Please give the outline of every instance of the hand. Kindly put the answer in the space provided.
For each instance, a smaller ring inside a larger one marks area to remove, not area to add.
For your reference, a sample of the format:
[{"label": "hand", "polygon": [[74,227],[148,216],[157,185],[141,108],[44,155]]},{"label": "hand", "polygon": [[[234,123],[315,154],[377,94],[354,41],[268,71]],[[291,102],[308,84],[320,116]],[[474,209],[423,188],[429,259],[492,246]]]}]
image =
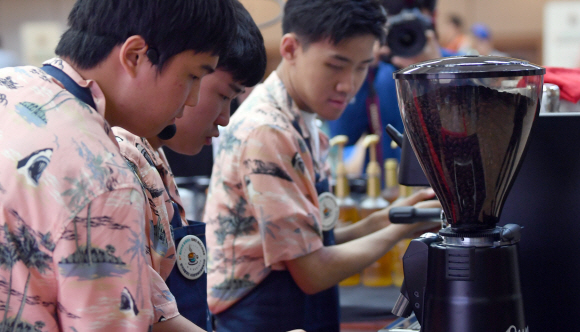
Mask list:
[{"label": "hand", "polygon": [[389,214],[390,209],[394,207],[407,206],[412,206],[425,208],[430,207],[439,207],[441,206],[439,202],[435,200],[431,200],[435,197],[434,191],[430,188],[426,189],[420,190],[408,197],[398,199],[386,208],[377,212],[373,213],[370,217],[373,222],[375,229],[380,229],[386,227],[390,225]]},{"label": "hand", "polygon": [[371,215],[373,221],[378,229],[387,227],[391,229],[397,240],[400,240],[406,238],[415,238],[427,232],[437,232],[441,227],[441,223],[432,221],[424,222],[420,222],[409,224],[391,224],[389,218],[389,212],[392,207],[409,206],[413,206],[416,208],[441,208],[441,203],[437,200],[432,200],[435,196],[434,191],[430,188],[419,191],[408,197],[400,199],[394,202],[388,207]]},{"label": "hand", "polygon": [[427,30],[425,33],[427,40],[426,44],[422,52],[415,56],[414,57],[406,58],[398,56],[393,56],[391,60],[392,64],[400,68],[405,68],[415,63],[440,58],[442,57],[439,43],[438,42],[434,30]]}]

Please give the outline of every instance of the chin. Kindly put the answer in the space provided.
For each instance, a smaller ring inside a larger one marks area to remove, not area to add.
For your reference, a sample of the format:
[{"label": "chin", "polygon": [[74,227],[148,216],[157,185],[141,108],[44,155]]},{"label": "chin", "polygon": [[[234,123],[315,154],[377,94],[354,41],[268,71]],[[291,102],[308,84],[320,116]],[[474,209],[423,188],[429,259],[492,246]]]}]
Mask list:
[{"label": "chin", "polygon": [[186,149],[186,153],[183,153],[190,156],[194,156],[200,153],[203,147],[204,146],[197,146]]},{"label": "chin", "polygon": [[339,110],[333,109],[329,109],[322,113],[322,112],[318,114],[321,119],[328,121],[333,121],[339,119],[342,114],[343,114],[344,110],[345,109]]}]

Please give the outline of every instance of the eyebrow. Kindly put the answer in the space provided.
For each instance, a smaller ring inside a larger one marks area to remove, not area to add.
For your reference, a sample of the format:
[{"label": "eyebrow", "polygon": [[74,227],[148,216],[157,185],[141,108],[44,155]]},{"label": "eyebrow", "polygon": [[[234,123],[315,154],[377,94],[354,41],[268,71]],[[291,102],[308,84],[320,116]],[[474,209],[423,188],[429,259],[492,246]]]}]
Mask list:
[{"label": "eyebrow", "polygon": [[[346,57],[336,54],[332,56],[332,57],[340,61],[349,63],[353,63],[354,62],[350,59]],[[374,59],[372,58],[370,58],[361,62],[362,64],[371,63]]]}]

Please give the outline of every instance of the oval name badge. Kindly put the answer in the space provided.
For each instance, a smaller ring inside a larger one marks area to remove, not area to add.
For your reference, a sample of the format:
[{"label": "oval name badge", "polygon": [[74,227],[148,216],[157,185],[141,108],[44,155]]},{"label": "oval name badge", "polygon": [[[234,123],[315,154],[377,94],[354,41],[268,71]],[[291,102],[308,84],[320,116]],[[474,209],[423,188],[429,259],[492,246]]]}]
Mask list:
[{"label": "oval name badge", "polygon": [[205,271],[207,256],[206,249],[202,241],[197,237],[193,235],[186,235],[179,243],[177,253],[177,265],[179,270],[184,277],[191,280],[195,280],[202,276]]},{"label": "oval name badge", "polygon": [[337,199],[331,192],[326,192],[318,195],[320,214],[322,226],[323,231],[328,231],[333,229],[336,225],[338,221],[339,217],[339,208],[338,204]]}]

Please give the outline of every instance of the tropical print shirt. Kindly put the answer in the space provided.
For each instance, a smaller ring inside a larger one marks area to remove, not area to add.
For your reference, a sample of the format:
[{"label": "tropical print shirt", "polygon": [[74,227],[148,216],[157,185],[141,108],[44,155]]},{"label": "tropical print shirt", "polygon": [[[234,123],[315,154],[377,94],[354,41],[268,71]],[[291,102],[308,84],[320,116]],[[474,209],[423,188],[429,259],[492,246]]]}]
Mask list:
[{"label": "tropical print shirt", "polygon": [[[236,112],[223,133],[212,173],[210,188],[205,208],[204,220],[207,224],[206,238],[208,243],[208,302],[212,313],[222,312],[253,289],[273,270],[285,270],[285,261],[303,256],[320,249],[323,245],[317,194],[315,186],[315,174],[320,173],[324,177],[330,176],[326,161],[328,153],[328,138],[319,130],[320,154],[314,161],[307,142],[313,143],[298,108],[289,96],[282,82],[274,71],[263,84],[257,86]],[[301,131],[302,135],[294,128],[296,124]]]},{"label": "tropical print shirt", "polygon": [[59,58],[47,62],[61,69],[82,87],[89,88],[98,109],[90,107],[65,90],[61,83],[36,67],[21,67],[0,69],[0,299],[1,330],[17,331],[147,331],[153,321],[149,273],[145,253],[146,244],[143,205],[144,197],[138,182],[119,152],[119,148],[104,116],[105,102],[103,93],[94,81],[86,81],[68,64]]},{"label": "tropical print shirt", "polygon": [[[179,195],[169,168],[164,156],[154,149],[146,139],[135,135],[122,128],[114,127],[113,131],[119,144],[121,153],[140,181],[144,192],[148,200],[148,204],[144,205],[146,222],[145,231],[148,236],[148,262],[151,268],[152,278],[152,300],[155,311],[155,323],[176,317],[179,313],[175,299],[165,283],[175,264],[175,245],[173,240],[171,222],[174,215],[174,209],[172,204]],[[185,214],[180,210],[182,225],[185,221]],[[166,182],[171,188],[167,187]]]}]

